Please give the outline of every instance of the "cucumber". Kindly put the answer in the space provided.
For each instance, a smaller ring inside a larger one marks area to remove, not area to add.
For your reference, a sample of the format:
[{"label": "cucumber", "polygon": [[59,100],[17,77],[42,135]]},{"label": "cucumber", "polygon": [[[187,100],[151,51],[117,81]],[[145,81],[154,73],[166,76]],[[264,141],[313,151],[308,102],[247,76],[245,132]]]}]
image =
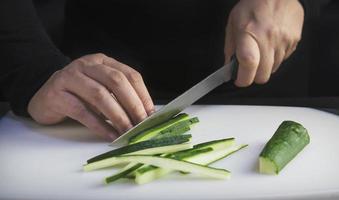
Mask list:
[{"label": "cucumber", "polygon": [[215,140],[198,144],[193,146],[195,150],[196,149],[200,149],[208,147],[212,147],[214,150],[223,149],[234,145],[235,143],[235,139],[233,138],[224,138],[226,139]]},{"label": "cucumber", "polygon": [[147,149],[152,148],[171,145],[180,144],[187,142],[189,142],[192,136],[188,134],[189,135],[177,135],[169,137],[165,137],[163,138],[145,141],[125,146],[102,154],[94,157],[88,160],[87,163],[91,163],[95,162],[114,156],[130,153]]},{"label": "cucumber", "polygon": [[129,139],[129,144],[132,144],[143,141],[148,140],[154,137],[161,131],[165,129],[174,124],[187,119],[189,118],[189,115],[185,113],[181,113],[166,122],[141,132],[133,136]]},{"label": "cucumber", "polygon": [[[200,151],[200,153],[190,156],[185,157],[181,157],[182,160],[203,165],[207,165],[211,164],[232,154],[247,146],[248,145],[241,145],[237,146],[234,146],[227,148],[211,151],[204,151],[206,152],[201,151],[202,149],[196,149],[196,151]],[[157,167],[148,165],[140,168],[136,170],[135,175],[135,182],[139,184],[143,184],[148,183],[154,180],[162,177],[172,172],[173,172],[173,170],[162,168]],[[207,147],[210,148],[212,147]],[[187,171],[186,169],[185,172]]]},{"label": "cucumber", "polygon": [[[192,149],[188,149],[181,151],[176,152],[167,156],[178,160],[183,160],[186,158],[192,157],[201,154],[215,150],[224,149],[229,147],[235,144],[235,139],[233,138],[225,138],[227,139],[216,140],[198,144],[193,147]],[[150,170],[158,168],[154,166],[144,166],[138,170],[139,173],[143,173]]]},{"label": "cucumber", "polygon": [[172,127],[174,128],[170,127],[169,126],[169,130],[166,129],[166,132],[162,131],[156,136],[151,139],[157,139],[170,136],[176,135],[180,135],[185,133],[189,131],[190,130],[190,126],[187,124],[184,125]]},{"label": "cucumber", "polygon": [[260,154],[259,159],[259,172],[266,174],[278,174],[306,145],[310,143],[310,138],[306,129],[300,124],[296,122],[292,121],[284,121],[282,123],[268,142]]},{"label": "cucumber", "polygon": [[190,130],[190,126],[194,124],[199,122],[199,119],[196,117],[182,121],[178,122],[165,129],[161,131],[155,136],[151,139],[156,139],[169,136],[175,135],[179,135],[184,133]]},{"label": "cucumber", "polygon": [[195,173],[204,176],[219,179],[226,179],[230,178],[230,172],[224,169],[221,169],[205,166],[198,164],[185,161],[180,161],[175,159],[164,157],[157,156],[141,155],[123,155],[121,156],[120,156],[109,158],[111,166],[122,163],[128,163],[130,162],[146,164],[172,170],[186,171],[191,173]]},{"label": "cucumber", "polygon": [[[122,155],[152,155],[159,154],[170,153],[175,152],[179,150],[183,150],[188,149],[192,147],[192,145],[188,143],[184,143],[184,144],[171,145],[158,147],[153,148],[145,149],[138,151],[133,152],[124,154],[119,154]],[[115,156],[111,156],[105,159],[104,159],[84,165],[84,170],[87,171],[92,171],[98,169],[109,167],[111,166],[110,160],[109,159]]]},{"label": "cucumber", "polygon": [[[140,164],[130,163],[124,169],[117,173],[109,177],[105,178],[105,183],[108,184],[117,180],[121,178],[130,178],[134,179],[135,178],[135,174],[133,177],[132,172],[133,172],[138,169],[141,168],[141,171],[149,171],[150,169],[157,168],[159,168],[151,165],[148,165],[144,167],[141,167],[145,165],[138,163]],[[206,152],[213,151],[213,149],[211,148],[206,148],[204,149],[198,149],[188,152],[182,152],[185,154],[180,154],[180,157],[174,157],[174,159],[178,159],[185,155],[185,157],[189,156]],[[171,159],[171,154],[166,154],[168,155],[164,155],[164,157],[170,157]],[[190,149],[188,150],[193,150],[191,149]]]},{"label": "cucumber", "polygon": [[145,149],[138,151],[125,154],[122,155],[151,155],[162,154],[166,154],[171,153],[188,149],[192,148],[192,144],[188,143],[185,143],[181,144],[171,145],[158,147]]},{"label": "cucumber", "polygon": [[126,167],[116,174],[109,177],[105,178],[104,182],[106,183],[104,184],[108,184],[120,179],[128,176],[129,174],[142,166],[143,166],[143,164],[139,164],[131,163],[130,164],[126,166]]}]

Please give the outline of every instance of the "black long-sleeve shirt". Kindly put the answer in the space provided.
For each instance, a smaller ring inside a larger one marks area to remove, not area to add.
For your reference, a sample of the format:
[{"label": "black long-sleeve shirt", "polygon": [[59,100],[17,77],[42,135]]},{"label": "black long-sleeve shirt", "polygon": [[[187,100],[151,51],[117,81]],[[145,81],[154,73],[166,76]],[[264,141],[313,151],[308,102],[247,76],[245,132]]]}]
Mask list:
[{"label": "black long-sleeve shirt", "polygon": [[[104,1],[69,1],[65,7],[62,1],[54,0],[0,0],[0,100],[8,101],[13,111],[19,115],[28,116],[27,105],[34,94],[53,73],[67,65],[70,61],[69,57],[73,58],[85,53],[91,53],[95,50],[111,53],[119,57],[119,51],[124,52],[124,47],[119,42],[124,41],[130,47],[140,46],[137,49],[147,52],[147,56],[141,55],[140,50],[136,53],[132,51],[126,53],[136,57],[140,57],[150,63],[158,59],[159,63],[163,57],[170,66],[172,60],[178,59],[183,56],[194,58],[207,56],[207,60],[201,61],[202,65],[210,66],[209,60],[219,60],[213,65],[218,66],[222,59],[223,55],[222,49],[223,41],[215,38],[223,38],[225,21],[225,17],[236,1],[203,1],[199,0],[179,1],[157,1],[149,0],[141,1],[125,0],[108,2]],[[326,0],[302,0],[306,16],[311,17],[318,14],[322,6],[329,2]],[[171,49],[170,44],[180,48],[180,44],[192,46],[191,51],[178,48],[175,55],[166,55],[174,52],[164,50],[164,55],[155,51],[161,47]],[[57,33],[62,33],[63,13],[67,7],[66,22],[66,36],[68,43],[61,45]],[[80,32],[87,29],[100,29],[103,36],[112,35],[110,42],[104,36],[102,40],[92,35]],[[214,58],[209,52],[214,43],[220,44],[216,50],[218,58]],[[162,70],[153,68],[151,73],[161,73]],[[168,22],[175,24],[173,29],[168,29]],[[94,26],[86,27],[88,21],[92,21]],[[81,46],[83,39],[88,42]],[[208,42],[204,43],[206,34]],[[171,75],[176,77],[178,72]],[[120,55],[122,60],[125,55]],[[67,33],[67,27],[71,27]],[[84,23],[75,24],[80,21]]]}]

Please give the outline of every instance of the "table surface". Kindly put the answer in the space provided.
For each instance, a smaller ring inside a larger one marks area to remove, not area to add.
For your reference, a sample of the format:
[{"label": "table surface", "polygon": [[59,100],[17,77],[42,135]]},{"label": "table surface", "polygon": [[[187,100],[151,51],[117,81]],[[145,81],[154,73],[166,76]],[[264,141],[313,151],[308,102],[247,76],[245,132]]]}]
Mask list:
[{"label": "table surface", "polygon": [[[70,121],[54,126],[40,126],[29,120],[17,117],[10,112],[0,120],[0,199],[128,199],[258,199],[339,199],[339,176],[337,172],[339,165],[339,116],[317,110],[307,108],[258,106],[221,106],[196,105],[184,110],[194,116],[198,116],[201,122],[194,127],[190,132],[193,136],[194,143],[234,136],[239,144],[250,144],[247,148],[217,163],[212,166],[229,169],[232,173],[232,178],[228,180],[212,180],[191,175],[185,176],[174,174],[148,184],[140,186],[126,180],[107,186],[102,183],[103,178],[114,173],[114,169],[86,173],[82,172],[82,165],[88,158],[111,149],[106,142],[99,140],[85,128],[78,124]],[[294,120],[304,125],[309,131],[311,142],[278,176],[262,175],[257,172],[257,160],[260,152],[265,144],[283,120]]]}]

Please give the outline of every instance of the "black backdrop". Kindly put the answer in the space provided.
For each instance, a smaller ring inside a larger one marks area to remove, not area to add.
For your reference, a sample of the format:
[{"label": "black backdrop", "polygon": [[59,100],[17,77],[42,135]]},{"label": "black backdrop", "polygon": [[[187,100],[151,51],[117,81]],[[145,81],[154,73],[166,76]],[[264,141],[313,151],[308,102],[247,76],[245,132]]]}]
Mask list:
[{"label": "black backdrop", "polygon": [[[212,5],[203,1],[196,7],[192,7],[189,0],[185,4],[169,3],[155,9],[152,5],[152,1],[144,1],[145,5],[132,6],[127,3],[120,4],[115,1],[106,1],[102,4],[93,4],[93,1],[68,1],[65,12],[63,8],[66,1],[49,1],[54,3],[45,4],[41,1],[37,0],[39,6],[37,10],[43,24],[53,40],[68,57],[75,58],[88,53],[102,52],[136,68],[142,73],[154,100],[158,103],[165,103],[181,93],[223,64],[223,48],[224,28],[228,11],[236,1],[217,1]],[[264,85],[254,85],[249,88],[243,89],[235,88],[231,83],[223,85],[202,99],[197,103],[225,104],[291,105],[330,108],[339,108],[339,1],[335,1],[325,9],[320,17],[308,20],[304,26],[303,37],[296,52],[284,63],[268,84]],[[0,113],[5,111],[9,108],[5,103],[0,103]]]}]

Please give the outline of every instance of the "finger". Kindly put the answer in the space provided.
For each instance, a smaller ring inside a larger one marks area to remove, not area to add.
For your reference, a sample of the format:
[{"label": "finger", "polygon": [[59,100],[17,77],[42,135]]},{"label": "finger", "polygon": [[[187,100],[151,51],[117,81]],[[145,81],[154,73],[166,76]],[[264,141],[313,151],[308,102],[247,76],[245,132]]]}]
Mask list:
[{"label": "finger", "polygon": [[260,53],[260,59],[259,66],[257,72],[255,76],[255,83],[259,84],[263,84],[267,82],[268,82],[269,78],[270,78],[274,62],[274,50],[270,48],[267,44],[263,44],[263,42],[261,42],[259,43]]},{"label": "finger", "polygon": [[138,95],[124,74],[116,69],[109,67],[105,65],[96,65],[92,66],[83,68],[85,74],[91,78],[97,81],[106,87],[111,91],[112,91],[114,95],[135,124],[136,124],[148,116],[147,115],[144,106]]},{"label": "finger", "polygon": [[290,44],[286,51],[284,59],[285,60],[289,57],[290,57],[292,53],[296,50],[298,43],[299,42],[295,42],[295,43]]},{"label": "finger", "polygon": [[107,89],[99,83],[92,79],[88,77],[84,74],[79,73],[74,75],[72,79],[68,79],[65,85],[66,89],[67,90],[76,95],[85,101],[85,102],[98,108],[100,112],[104,114],[112,123],[112,124],[119,133],[122,133],[133,127],[132,124],[128,116],[118,102],[116,102]]},{"label": "finger", "polygon": [[246,33],[242,33],[244,34],[239,35],[236,41],[236,54],[239,64],[237,79],[235,83],[236,85],[240,87],[244,87],[248,86],[252,84],[257,70],[260,58],[259,49],[257,43],[253,37]]},{"label": "finger", "polygon": [[154,104],[145,84],[142,77],[139,72],[138,72],[132,68],[124,64],[113,59],[114,58],[106,57],[108,58],[104,59],[104,64],[116,69],[120,71],[125,75],[132,86],[136,92],[144,106],[144,108],[149,116],[150,115],[155,112],[155,109]]},{"label": "finger", "polygon": [[234,50],[235,52],[234,47],[235,49],[234,41],[232,33],[232,27],[230,21],[229,21],[226,28],[226,34],[224,48],[225,60],[225,64],[229,63],[233,54],[235,53]]},{"label": "finger", "polygon": [[272,73],[275,73],[276,72],[283,61],[285,57],[285,51],[280,49],[277,49],[274,54],[274,62],[273,66]]},{"label": "finger", "polygon": [[101,118],[96,114],[87,108],[85,105],[79,98],[72,94],[67,92],[63,92],[63,98],[59,101],[61,106],[60,106],[58,111],[63,113],[69,117],[79,122],[84,125],[92,131],[102,138],[112,141],[116,139],[117,137],[117,132]]}]

